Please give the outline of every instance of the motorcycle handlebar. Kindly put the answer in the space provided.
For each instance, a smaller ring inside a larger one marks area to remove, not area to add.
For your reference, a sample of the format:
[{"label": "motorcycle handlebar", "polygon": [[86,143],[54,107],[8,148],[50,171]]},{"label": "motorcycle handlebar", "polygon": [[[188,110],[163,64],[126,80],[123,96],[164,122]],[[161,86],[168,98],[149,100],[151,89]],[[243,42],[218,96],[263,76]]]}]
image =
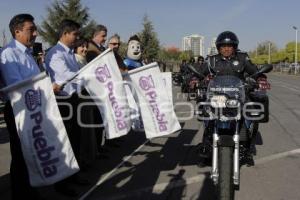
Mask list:
[{"label": "motorcycle handlebar", "polygon": [[187,67],[187,68],[193,72],[198,78],[203,79],[206,77],[203,75],[195,69],[192,65],[188,64]]}]

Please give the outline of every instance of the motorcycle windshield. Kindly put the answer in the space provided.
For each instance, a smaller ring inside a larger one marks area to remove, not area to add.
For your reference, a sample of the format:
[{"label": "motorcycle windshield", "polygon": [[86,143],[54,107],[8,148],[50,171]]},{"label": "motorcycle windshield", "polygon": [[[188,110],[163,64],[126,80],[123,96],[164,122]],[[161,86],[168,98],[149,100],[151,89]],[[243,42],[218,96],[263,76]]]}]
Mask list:
[{"label": "motorcycle windshield", "polygon": [[245,91],[243,81],[237,77],[233,76],[217,76],[209,82],[207,92],[208,92],[207,96],[210,97],[214,95],[220,95],[225,94],[227,97],[235,99],[239,99],[242,102],[246,101],[245,100]]}]

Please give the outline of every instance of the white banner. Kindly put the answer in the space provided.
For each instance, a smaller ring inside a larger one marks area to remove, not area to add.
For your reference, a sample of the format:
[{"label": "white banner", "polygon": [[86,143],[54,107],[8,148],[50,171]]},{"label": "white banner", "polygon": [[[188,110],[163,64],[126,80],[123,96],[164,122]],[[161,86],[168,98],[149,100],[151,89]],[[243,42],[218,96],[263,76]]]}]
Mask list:
[{"label": "white banner", "polygon": [[137,94],[139,106],[141,109],[142,118],[146,135],[147,138],[151,138],[156,137],[167,135],[181,129],[180,125],[174,112],[168,92],[166,92],[166,87],[164,83],[163,78],[160,71],[157,63],[151,63],[151,64],[132,70],[128,72],[131,82]]},{"label": "white banner", "polygon": [[79,168],[72,149],[61,117],[58,108],[50,79],[45,73],[42,73],[28,80],[23,81],[4,89],[9,95],[15,118],[16,125],[21,144],[22,149],[29,174],[30,182],[31,186],[43,186],[52,184],[69,176],[79,171]]},{"label": "white banner", "polygon": [[129,109],[127,98],[121,73],[112,50],[108,49],[96,58],[81,69],[78,73],[77,79],[82,80],[85,88],[96,103],[100,111],[102,116],[106,134],[107,139],[116,138],[127,134],[130,130],[131,125]]},{"label": "white banner", "polygon": [[137,97],[135,94],[134,88],[132,88],[131,83],[132,82],[126,82],[125,87],[127,98],[129,105],[130,113],[130,117],[132,125],[133,126],[131,126],[134,131],[144,131],[144,129],[141,115],[139,106],[138,105],[136,102],[137,101]]}]

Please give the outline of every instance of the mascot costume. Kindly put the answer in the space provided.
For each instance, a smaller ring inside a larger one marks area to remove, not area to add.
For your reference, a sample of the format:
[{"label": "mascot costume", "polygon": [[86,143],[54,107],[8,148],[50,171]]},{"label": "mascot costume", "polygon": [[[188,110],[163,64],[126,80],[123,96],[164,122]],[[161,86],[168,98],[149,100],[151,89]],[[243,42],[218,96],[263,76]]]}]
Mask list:
[{"label": "mascot costume", "polygon": [[[142,53],[141,48],[141,44],[139,39],[137,35],[133,35],[133,36],[129,38],[127,50],[127,55],[125,59],[124,58],[124,63],[129,71],[143,66],[143,64],[141,60]],[[130,84],[129,85],[125,85],[125,89],[127,94],[128,101],[130,109],[130,115],[132,123],[132,129],[136,131],[144,131],[144,128],[141,116],[140,109],[137,103],[136,104],[137,100],[136,92],[131,91],[135,89],[129,86]]]},{"label": "mascot costume", "polygon": [[141,49],[141,45],[140,40],[137,35],[131,36],[128,42],[127,53],[127,55],[124,61],[124,64],[127,66],[128,70],[136,69],[137,68],[143,66],[143,64],[141,60],[141,56],[142,54]]}]

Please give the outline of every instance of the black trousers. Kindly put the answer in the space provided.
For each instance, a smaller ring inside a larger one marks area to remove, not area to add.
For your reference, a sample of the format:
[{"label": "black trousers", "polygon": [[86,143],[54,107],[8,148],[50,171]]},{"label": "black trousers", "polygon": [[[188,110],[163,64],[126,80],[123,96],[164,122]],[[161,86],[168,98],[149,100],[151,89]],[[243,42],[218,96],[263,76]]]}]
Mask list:
[{"label": "black trousers", "polygon": [[65,126],[68,137],[75,156],[78,163],[80,166],[80,146],[81,128],[77,122],[77,109],[80,103],[80,99],[76,93],[75,92],[72,96],[68,97],[69,98],[57,96],[56,100],[57,100],[59,110],[61,115],[63,119],[64,126]]},{"label": "black trousers", "polygon": [[[75,92],[72,96],[68,97],[66,97],[56,96],[56,99],[61,116],[63,118],[63,122],[71,145],[74,155],[78,163],[79,167],[81,167],[80,154],[80,146],[81,128],[77,122],[77,109],[80,103],[80,99],[76,93]],[[73,181],[78,175],[78,173],[75,173],[75,174],[62,180],[58,182],[54,185],[56,189],[63,189],[66,187],[68,187],[69,183]]]},{"label": "black trousers", "polygon": [[10,169],[11,189],[12,200],[29,199],[39,199],[37,190],[31,186],[29,180],[29,176],[27,168],[22,151],[21,146],[20,140],[17,132],[13,110],[9,102],[7,102],[4,109],[4,118],[6,123],[10,138],[11,163]]}]

